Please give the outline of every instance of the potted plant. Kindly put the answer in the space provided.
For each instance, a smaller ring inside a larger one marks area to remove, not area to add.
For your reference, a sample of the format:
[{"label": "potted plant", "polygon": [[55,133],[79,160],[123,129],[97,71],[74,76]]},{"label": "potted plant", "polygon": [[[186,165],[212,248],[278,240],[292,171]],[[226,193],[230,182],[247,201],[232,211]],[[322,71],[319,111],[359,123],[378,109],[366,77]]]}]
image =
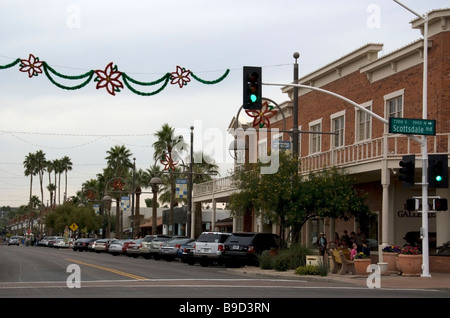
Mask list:
[{"label": "potted plant", "polygon": [[417,246],[405,245],[401,250],[397,257],[397,261],[398,269],[402,272],[402,276],[420,276],[421,272],[422,264],[422,256],[420,251]]},{"label": "potted plant", "polygon": [[401,250],[401,247],[397,245],[386,245],[382,250],[383,262],[387,263],[387,271],[390,272],[397,272],[398,270],[396,263],[396,259]]},{"label": "potted plant", "polygon": [[356,274],[361,275],[368,275],[367,268],[371,263],[371,260],[367,255],[362,252],[358,252],[354,257],[354,264],[356,272]]}]

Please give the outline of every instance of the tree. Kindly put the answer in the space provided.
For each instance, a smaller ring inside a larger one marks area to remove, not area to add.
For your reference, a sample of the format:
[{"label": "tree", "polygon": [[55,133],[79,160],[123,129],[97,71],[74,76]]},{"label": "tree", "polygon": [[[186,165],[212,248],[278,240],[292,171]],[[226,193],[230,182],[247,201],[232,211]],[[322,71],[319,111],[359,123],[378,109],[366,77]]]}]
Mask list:
[{"label": "tree", "polygon": [[[154,151],[154,157],[155,161],[159,160],[165,163],[165,169],[169,171],[170,178],[171,192],[169,220],[169,224],[173,226],[173,215],[175,190],[174,183],[174,174],[173,174],[177,160],[181,159],[181,151],[185,150],[187,146],[182,135],[175,136],[175,130],[166,123],[162,126],[161,130],[157,131],[155,134],[157,141],[153,143]],[[171,234],[174,232],[170,232]]]},{"label": "tree", "polygon": [[[129,172],[133,165],[129,157],[133,154],[124,146],[116,146],[107,151],[107,157],[105,158],[107,161],[107,167],[104,171],[104,176],[108,180],[106,186],[110,186],[109,181],[114,178],[125,179],[129,176]],[[121,236],[121,232],[122,230],[119,225],[120,223],[120,201],[123,188],[122,190],[121,186],[119,189],[115,189],[116,209],[116,228],[119,230],[115,233]]]},{"label": "tree", "polygon": [[26,170],[24,172],[25,176],[30,176],[30,188],[29,199],[31,199],[32,195],[33,176],[35,176],[37,172],[36,169],[36,158],[35,154],[31,153],[29,153],[25,158],[23,165],[25,169]]},{"label": "tree", "polygon": [[357,191],[353,185],[354,181],[344,170],[333,167],[322,171],[312,172],[305,177],[298,173],[298,160],[292,157],[290,152],[279,151],[279,170],[273,174],[260,174],[261,162],[250,166],[247,170],[236,173],[233,182],[239,190],[230,197],[230,208],[233,214],[242,216],[251,211],[267,220],[280,224],[280,234],[283,239],[286,226],[291,228],[293,241],[298,241],[298,234],[303,225],[310,219],[327,217],[348,219],[352,216],[358,219],[370,213],[368,207],[365,203],[365,196]]},{"label": "tree", "polygon": [[35,161],[36,167],[35,167],[38,174],[40,183],[41,199],[41,200],[42,205],[44,201],[43,186],[44,173],[46,169],[47,163],[45,156],[45,153],[41,150],[40,150],[35,153]]},{"label": "tree", "polygon": [[67,190],[68,192],[67,185],[67,172],[71,170],[72,170],[72,164],[71,160],[68,156],[64,156],[61,160],[61,170],[63,170],[65,174],[65,195],[64,199],[66,200],[66,199],[68,195]]}]

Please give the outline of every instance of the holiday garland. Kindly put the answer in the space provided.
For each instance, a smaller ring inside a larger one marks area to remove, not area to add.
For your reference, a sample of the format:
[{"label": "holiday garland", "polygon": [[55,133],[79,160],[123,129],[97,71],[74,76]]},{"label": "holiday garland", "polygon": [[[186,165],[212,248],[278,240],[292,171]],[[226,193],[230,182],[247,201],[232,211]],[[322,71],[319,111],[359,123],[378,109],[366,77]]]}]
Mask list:
[{"label": "holiday garland", "polygon": [[[118,71],[118,67],[111,62],[106,66],[104,70],[91,70],[83,74],[74,76],[61,74],[45,62],[40,60],[31,53],[28,59],[22,59],[18,58],[11,63],[4,65],[0,65],[0,69],[7,69],[15,66],[19,64],[21,72],[26,72],[30,78],[37,76],[42,73],[46,75],[50,82],[61,89],[72,90],[76,90],[82,88],[91,82],[95,74],[96,89],[105,88],[109,94],[114,95],[126,86],[130,90],[134,93],[143,96],[151,96],[157,94],[163,90],[169,84],[178,84],[180,88],[186,85],[192,78],[201,83],[209,85],[218,83],[225,79],[229,73],[228,68],[223,75],[215,80],[209,81],[201,79],[191,71],[179,66],[176,67],[176,71],[167,73],[157,80],[148,82],[137,81],[124,72]],[[72,86],[64,85],[55,80],[56,77],[66,80],[83,80],[80,84]],[[132,84],[147,87],[161,84],[161,87],[151,92],[145,92],[133,87]]]}]

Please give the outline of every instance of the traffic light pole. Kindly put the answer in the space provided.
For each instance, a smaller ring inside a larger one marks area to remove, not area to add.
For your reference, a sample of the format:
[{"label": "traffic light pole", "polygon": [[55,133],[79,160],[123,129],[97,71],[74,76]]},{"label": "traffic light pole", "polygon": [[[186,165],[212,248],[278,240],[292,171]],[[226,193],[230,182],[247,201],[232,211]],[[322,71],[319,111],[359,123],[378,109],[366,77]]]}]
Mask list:
[{"label": "traffic light pole", "polygon": [[[428,154],[427,153],[427,143],[426,136],[418,137],[414,135],[408,135],[408,137],[420,143],[422,152],[422,203],[423,207],[422,216],[422,226],[421,230],[422,240],[422,255],[423,259],[422,268],[422,277],[430,277],[429,270],[428,222],[428,194],[427,171]],[[286,84],[278,83],[264,83],[263,81],[262,85],[275,86],[290,86],[296,88],[304,88],[320,92],[331,95],[344,101],[367,113],[371,116],[381,121],[386,125],[389,125],[389,121],[375,113],[369,110],[357,103],[343,96],[327,90],[316,87],[300,84],[284,83]],[[426,110],[426,97],[424,97],[424,107]],[[426,111],[424,111],[423,115],[426,120]],[[425,85],[423,90],[426,90]],[[294,109],[297,107],[294,104]]]}]

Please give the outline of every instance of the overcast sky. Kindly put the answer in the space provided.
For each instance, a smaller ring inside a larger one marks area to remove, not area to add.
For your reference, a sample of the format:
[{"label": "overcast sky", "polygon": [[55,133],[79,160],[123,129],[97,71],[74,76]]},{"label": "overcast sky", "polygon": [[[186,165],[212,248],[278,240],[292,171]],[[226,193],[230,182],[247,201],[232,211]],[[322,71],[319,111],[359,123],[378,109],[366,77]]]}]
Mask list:
[{"label": "overcast sky", "polygon": [[[195,136],[194,148],[212,155],[221,168],[221,176],[226,176],[233,162],[227,150],[231,137],[225,131],[242,103],[242,66],[262,66],[264,82],[290,83],[293,78],[293,52],[299,52],[299,76],[304,76],[368,43],[384,43],[383,54],[387,54],[421,38],[420,31],[411,28],[410,22],[417,17],[392,0],[313,0],[188,0],[134,1],[102,0],[70,1],[0,0],[0,66],[10,64],[18,58],[28,60],[31,53],[61,74],[73,76],[81,75],[91,70],[104,70],[111,61],[122,72],[139,81],[152,82],[180,66],[204,80],[216,80],[230,69],[228,76],[217,84],[207,85],[193,79],[181,88],[176,84],[169,84],[160,92],[152,96],[139,96],[125,87],[113,96],[104,88],[97,89],[94,80],[79,90],[67,90],[57,87],[43,74],[29,78],[28,73],[20,71],[20,65],[0,70],[0,206],[17,206],[28,203],[30,178],[24,176],[23,162],[27,154],[42,150],[49,161],[67,156],[72,160],[73,168],[68,177],[69,188],[68,196],[74,195],[84,181],[94,178],[106,167],[106,152],[115,145],[125,145],[136,159],[136,167],[145,170],[153,164],[154,133],[167,123],[189,141],[189,127],[193,125]],[[403,4],[420,14],[450,6],[447,0],[402,0]],[[263,95],[279,103],[288,100],[279,87],[264,86]],[[162,85],[156,85],[149,87],[135,87],[145,92],[153,92]],[[36,177],[32,193],[40,197],[39,183]],[[55,77],[60,83],[73,86],[83,82],[62,80]],[[44,204],[50,195],[44,191]]]}]

